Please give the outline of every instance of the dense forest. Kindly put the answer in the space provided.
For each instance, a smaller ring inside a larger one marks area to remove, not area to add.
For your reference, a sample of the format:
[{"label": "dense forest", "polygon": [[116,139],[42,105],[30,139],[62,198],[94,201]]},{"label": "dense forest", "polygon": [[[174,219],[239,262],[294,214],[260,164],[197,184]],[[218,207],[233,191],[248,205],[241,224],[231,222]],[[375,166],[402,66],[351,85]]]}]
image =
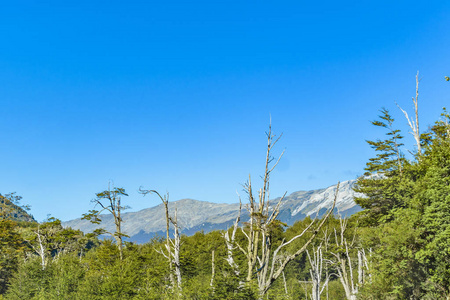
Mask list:
[{"label": "dense forest", "polygon": [[[380,139],[368,142],[376,154],[366,163],[365,174],[358,179],[357,190],[365,196],[354,199],[364,210],[346,219],[331,209],[318,220],[311,216],[288,227],[276,218],[280,202],[268,202],[270,174],[280,160],[272,157],[272,150],[279,140],[269,128],[267,135],[267,152],[262,186],[254,188],[250,177],[245,186],[246,197],[242,199],[242,210],[247,209],[251,218],[245,221],[238,218],[228,231],[198,232],[192,236],[179,235],[176,215],[166,214],[167,236],[156,237],[144,244],[135,244],[124,241],[125,234],[121,230],[121,210],[127,205],[121,202],[125,189],[113,187],[96,195],[96,209],[85,214],[84,218],[101,224],[100,213],[109,212],[115,216],[116,232],[97,231],[88,234],[69,228],[64,228],[59,220],[51,218],[40,224],[28,216],[20,203],[20,197],[14,194],[0,195],[1,214],[0,225],[0,299],[351,299],[450,299],[450,115],[444,108],[441,116],[426,130],[419,129],[418,80],[414,101],[415,112],[410,116],[404,111],[415,141],[414,150],[408,151],[403,144],[405,135],[398,129],[390,112],[383,108],[373,125],[380,128]],[[144,194],[160,198],[167,208],[170,204],[168,197],[152,190],[140,190]],[[111,236],[106,239],[99,239],[100,234]]]}]

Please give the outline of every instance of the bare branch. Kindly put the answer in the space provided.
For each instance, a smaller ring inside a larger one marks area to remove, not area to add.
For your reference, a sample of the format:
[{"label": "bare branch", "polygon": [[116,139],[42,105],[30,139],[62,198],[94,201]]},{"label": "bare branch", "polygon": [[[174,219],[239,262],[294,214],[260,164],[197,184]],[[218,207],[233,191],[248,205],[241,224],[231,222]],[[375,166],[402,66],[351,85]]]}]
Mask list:
[{"label": "bare branch", "polygon": [[418,103],[419,91],[419,72],[417,72],[416,77],[416,95],[412,99],[414,106],[415,117],[415,121],[410,118],[405,110],[403,110],[396,102],[396,104],[403,113],[404,114],[410,128],[411,128],[412,132],[410,132],[413,136],[416,142],[417,152],[417,153],[420,158],[421,152],[421,143],[419,127]]},{"label": "bare branch", "polygon": [[269,280],[264,288],[264,291],[267,292],[271,285],[281,274],[289,262],[296,258],[299,255],[304,252],[314,239],[335,208],[340,183],[338,183],[337,186],[335,195],[332,207],[328,212],[324,218],[322,220],[319,225],[315,230],[313,234],[310,238],[302,247],[293,254],[287,256],[281,265],[274,274],[270,276]]},{"label": "bare branch", "polygon": [[285,152],[285,149],[284,149],[277,160],[273,166],[270,170],[269,173],[271,173],[278,164]]}]

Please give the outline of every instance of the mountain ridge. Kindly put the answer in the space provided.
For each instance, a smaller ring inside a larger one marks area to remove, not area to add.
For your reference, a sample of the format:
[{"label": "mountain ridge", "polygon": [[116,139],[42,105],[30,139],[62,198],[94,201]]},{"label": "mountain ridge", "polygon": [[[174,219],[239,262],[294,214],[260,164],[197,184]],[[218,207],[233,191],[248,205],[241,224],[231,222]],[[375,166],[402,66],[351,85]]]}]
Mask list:
[{"label": "mountain ridge", "polygon": [[[186,198],[169,203],[169,212],[172,216],[176,210],[182,234],[191,235],[200,230],[207,232],[214,230],[224,230],[231,226],[239,213],[239,203],[217,203]],[[333,185],[329,187],[315,190],[294,192],[285,197],[280,207],[279,219],[289,225],[308,216],[320,216],[332,206],[337,185]],[[122,227],[124,233],[130,236],[129,240],[140,243],[145,242],[157,234],[165,236],[166,225],[164,207],[163,203],[134,212],[124,212],[122,216],[123,220]],[[357,180],[349,180],[341,183],[336,203],[335,214],[340,213],[345,217],[361,210],[352,199],[357,195],[352,189]],[[81,230],[87,233],[99,228],[106,228],[109,232],[114,232],[114,221],[111,215],[100,215],[102,221],[100,225],[93,224],[80,218],[61,223],[63,226]],[[245,201],[242,205],[241,218],[242,222],[248,220],[248,213],[245,207]],[[282,198],[278,197],[269,201],[272,206]]]}]

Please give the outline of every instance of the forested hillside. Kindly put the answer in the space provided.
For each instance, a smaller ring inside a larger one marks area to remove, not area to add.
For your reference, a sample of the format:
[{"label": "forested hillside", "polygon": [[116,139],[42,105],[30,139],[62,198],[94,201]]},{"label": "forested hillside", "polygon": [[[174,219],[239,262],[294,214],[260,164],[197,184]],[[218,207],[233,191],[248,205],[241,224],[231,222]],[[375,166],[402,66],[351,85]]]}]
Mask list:
[{"label": "forested hillside", "polygon": [[13,193],[4,195],[0,194],[0,215],[4,218],[15,221],[36,222],[32,216],[27,213],[28,206],[21,206],[20,203],[21,197]]},{"label": "forested hillside", "polygon": [[[21,209],[17,195],[1,196],[2,212],[0,222],[0,287],[1,299],[315,299],[450,299],[450,115],[444,108],[440,117],[424,131],[419,126],[417,96],[414,101],[415,110],[411,117],[405,114],[415,141],[414,149],[407,153],[404,134],[399,130],[390,112],[381,108],[379,118],[372,123],[380,129],[380,138],[367,143],[374,149],[374,157],[367,162],[365,174],[358,179],[355,189],[361,196],[354,199],[363,210],[347,218],[332,215],[339,193],[339,184],[334,190],[334,203],[320,219],[306,218],[289,226],[280,220],[280,209],[285,197],[269,202],[269,184],[272,173],[280,158],[272,158],[272,149],[280,139],[268,128],[265,168],[262,186],[253,187],[251,177],[245,185],[246,197],[242,199],[238,214],[230,224],[228,230],[200,231],[191,236],[181,235],[178,217],[181,212],[172,209],[168,196],[153,190],[140,190],[145,195],[152,195],[162,200],[161,216],[165,222],[162,234],[143,244],[124,242],[122,211],[126,206],[124,189],[113,186],[97,194],[95,200],[96,208],[85,214],[83,218],[102,227],[102,213],[111,213],[114,225],[110,230],[99,229],[89,234],[62,226],[59,220],[52,218],[38,224]],[[110,239],[98,240],[100,234],[110,235]],[[240,218],[245,214],[249,215],[246,220]]]}]

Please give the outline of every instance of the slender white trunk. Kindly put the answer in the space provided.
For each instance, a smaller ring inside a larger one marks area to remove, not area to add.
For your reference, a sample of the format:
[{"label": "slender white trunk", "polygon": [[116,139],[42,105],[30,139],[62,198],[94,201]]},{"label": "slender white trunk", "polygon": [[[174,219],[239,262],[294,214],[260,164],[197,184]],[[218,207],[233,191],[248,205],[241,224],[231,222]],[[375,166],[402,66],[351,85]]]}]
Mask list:
[{"label": "slender white trunk", "polygon": [[37,252],[41,259],[41,264],[42,270],[45,270],[46,266],[46,250],[43,244],[42,237],[40,233],[40,228],[38,225],[38,229],[36,233],[37,234],[38,242],[38,247],[39,247],[36,252]]},{"label": "slender white trunk", "polygon": [[182,282],[181,272],[180,259],[180,255],[181,237],[179,232],[179,228],[177,218],[177,211],[175,208],[175,212],[174,219],[171,219],[174,226],[174,232],[173,253],[173,262],[175,266],[175,273],[177,280],[177,287],[180,292],[182,288],[181,286]]},{"label": "slender white trunk", "polygon": [[227,256],[226,260],[231,267],[236,276],[239,276],[240,274],[239,268],[237,264],[236,264],[234,260],[233,251],[235,248],[235,238],[239,223],[241,214],[241,210],[242,206],[241,201],[239,196],[239,200],[240,204],[238,216],[235,221],[233,227],[232,233],[230,238],[229,232],[228,230],[223,233],[223,236],[225,240],[227,249]]},{"label": "slender white trunk", "polygon": [[212,264],[211,278],[210,285],[213,289],[214,291],[213,283],[214,285],[215,269],[215,252],[216,251],[212,250],[212,257],[211,266]]},{"label": "slender white trunk", "polygon": [[421,147],[421,143],[419,127],[418,101],[419,91],[419,72],[417,72],[416,77],[416,95],[412,99],[414,105],[415,119],[416,120],[414,120],[408,116],[407,112],[401,108],[397,103],[397,105],[404,115],[407,120],[408,124],[412,131],[411,132],[415,140],[416,144],[418,157],[420,158],[421,154],[422,154]]}]

